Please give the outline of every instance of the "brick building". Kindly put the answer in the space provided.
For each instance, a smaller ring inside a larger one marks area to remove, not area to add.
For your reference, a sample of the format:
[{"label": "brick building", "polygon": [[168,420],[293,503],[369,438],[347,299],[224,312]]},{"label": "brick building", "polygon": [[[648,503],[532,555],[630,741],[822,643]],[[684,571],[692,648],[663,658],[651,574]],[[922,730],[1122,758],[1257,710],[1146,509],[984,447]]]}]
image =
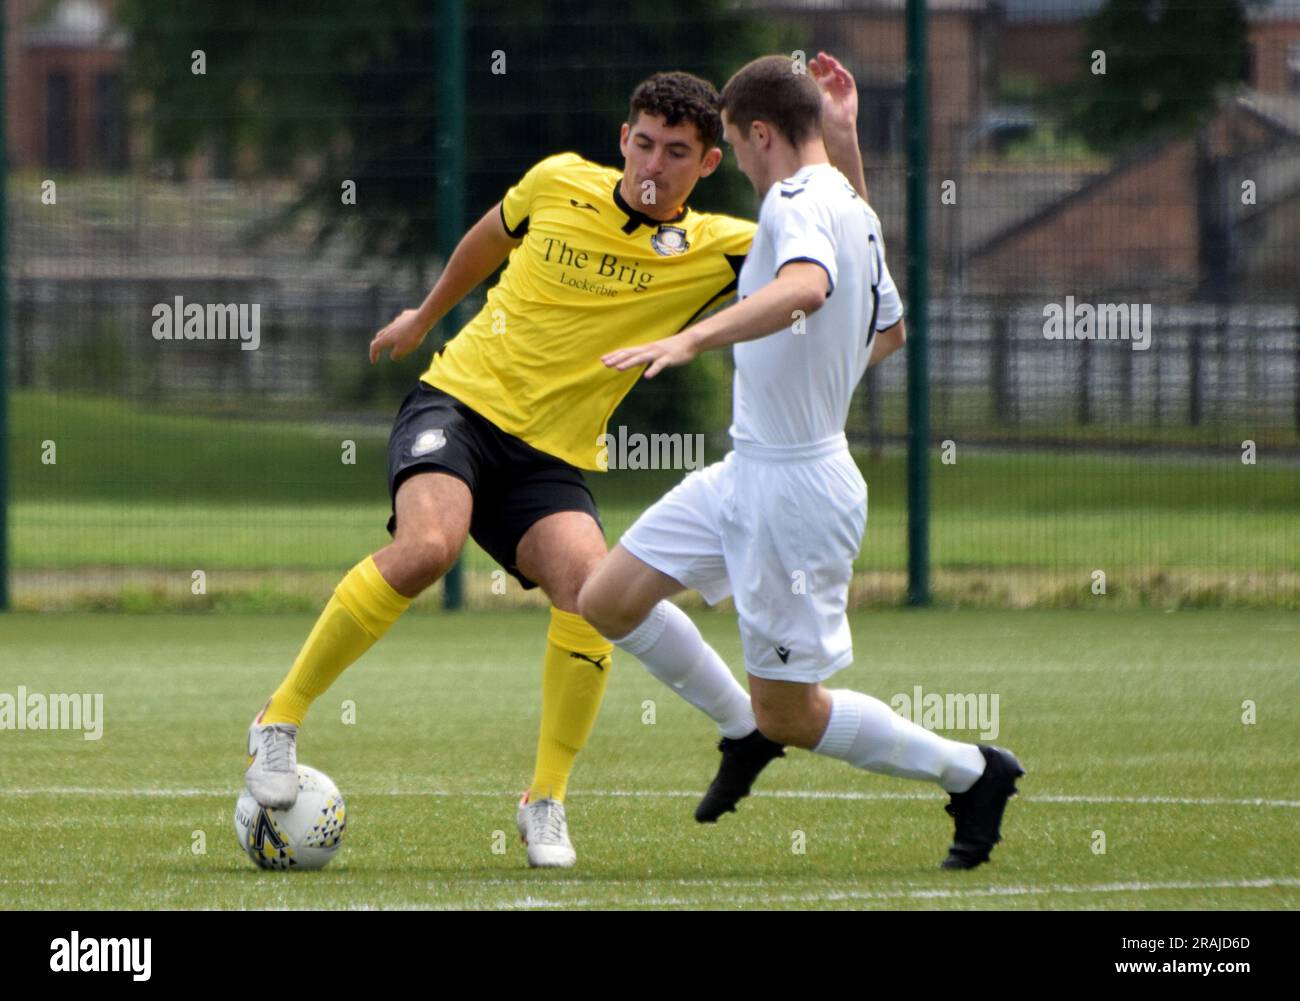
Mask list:
[{"label": "brick building", "polygon": [[1086,295],[1101,287],[1118,295],[1132,288],[1174,299],[1229,297],[1292,300],[1295,294],[1297,236],[1300,232],[1300,94],[1271,94],[1250,90],[1226,101],[1202,137],[1156,142],[1119,159],[1109,170],[971,250],[971,289],[984,293],[1009,294],[1037,288],[1067,288]]},{"label": "brick building", "polygon": [[[1010,10],[999,34],[997,58],[1002,72],[1050,85],[1059,85],[1087,72],[1088,61],[1082,17],[1101,5],[1097,0],[1082,1],[1051,10],[1036,6]],[[1265,93],[1300,93],[1300,4],[1292,0],[1275,0],[1266,6],[1247,8],[1248,53],[1247,64],[1242,69],[1242,82],[1253,89]]]},{"label": "brick building", "polygon": [[[859,132],[866,159],[878,163],[901,159],[905,153],[904,106],[906,71],[905,0],[842,0],[831,5],[813,0],[752,0],[747,6],[772,20],[799,24],[811,31],[810,58],[819,48],[835,53],[856,76],[860,101]],[[994,58],[1001,9],[991,0],[929,0],[928,49],[931,163],[939,167],[958,156],[962,135],[992,103],[996,86],[997,65]]]},{"label": "brick building", "polygon": [[126,101],[122,69],[126,37],[112,22],[113,0],[65,0],[51,7],[47,0],[6,0],[6,37],[8,154],[11,168],[114,171],[126,168],[128,160]]}]

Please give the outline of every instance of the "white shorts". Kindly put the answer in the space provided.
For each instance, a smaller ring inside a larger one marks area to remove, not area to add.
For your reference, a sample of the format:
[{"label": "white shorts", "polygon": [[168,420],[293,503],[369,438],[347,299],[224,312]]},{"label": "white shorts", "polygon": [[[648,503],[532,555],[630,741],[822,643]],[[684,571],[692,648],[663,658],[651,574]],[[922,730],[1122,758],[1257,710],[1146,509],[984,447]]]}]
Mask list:
[{"label": "white shorts", "polygon": [[740,444],[721,461],[691,474],[638,518],[619,543],[635,557],[701,594],[711,606],[733,594],[738,615],[747,672],[763,679],[820,682],[852,662],[852,646],[846,611],[853,562],[861,547],[867,515],[867,487],[840,434],[822,443],[790,450],[764,449],[762,453]]}]

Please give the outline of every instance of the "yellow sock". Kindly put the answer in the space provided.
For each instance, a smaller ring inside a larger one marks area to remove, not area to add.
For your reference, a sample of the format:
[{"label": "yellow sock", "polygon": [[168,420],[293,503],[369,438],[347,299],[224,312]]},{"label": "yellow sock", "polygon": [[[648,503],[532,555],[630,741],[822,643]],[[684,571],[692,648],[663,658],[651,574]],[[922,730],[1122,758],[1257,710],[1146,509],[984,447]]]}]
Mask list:
[{"label": "yellow sock", "polygon": [[549,797],[563,803],[569,777],[578,753],[585,745],[601,705],[612,664],[612,645],[579,615],[552,607],[547,649],[543,664],[542,715],[534,777],[530,786],[530,802]]},{"label": "yellow sock", "polygon": [[313,701],[327,690],[343,671],[373,645],[409,606],[412,600],[395,591],[381,575],[372,557],[368,557],[349,571],[339,585],[315,625],[287,676],[273,695],[262,717],[262,723],[289,723],[300,726]]}]

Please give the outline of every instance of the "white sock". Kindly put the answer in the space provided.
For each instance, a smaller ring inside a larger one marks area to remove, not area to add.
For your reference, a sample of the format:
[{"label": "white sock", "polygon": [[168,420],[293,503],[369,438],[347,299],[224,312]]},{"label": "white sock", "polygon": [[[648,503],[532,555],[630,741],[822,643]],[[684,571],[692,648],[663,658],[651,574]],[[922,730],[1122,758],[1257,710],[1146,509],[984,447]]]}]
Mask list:
[{"label": "white sock", "polygon": [[741,738],[755,731],[756,726],[749,695],[737,681],[723,660],[704,640],[695,624],[680,608],[662,599],[636,629],[620,639],[610,640],[620,649],[636,657],[651,674],[713,719],[724,737]]},{"label": "white sock", "polygon": [[957,742],[937,735],[900,716],[879,700],[851,690],[830,690],[832,710],[827,728],[814,752],[846,761],[858,768],[893,776],[936,781],[949,793],[967,792],[983,772],[986,763],[976,745]]}]

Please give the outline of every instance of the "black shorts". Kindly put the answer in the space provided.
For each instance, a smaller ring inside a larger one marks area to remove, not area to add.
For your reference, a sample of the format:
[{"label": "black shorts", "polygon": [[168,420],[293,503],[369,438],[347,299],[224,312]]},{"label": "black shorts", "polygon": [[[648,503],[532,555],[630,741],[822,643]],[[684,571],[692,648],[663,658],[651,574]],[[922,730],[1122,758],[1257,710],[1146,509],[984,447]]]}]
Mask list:
[{"label": "black shorts", "polygon": [[600,525],[596,504],[579,469],[506,433],[454,397],[421,381],[403,402],[395,420],[388,447],[388,484],[394,511],[387,524],[390,535],[396,530],[395,497],[402,482],[413,473],[435,471],[453,474],[468,484],[473,503],[470,536],[527,590],[539,586],[521,574],[515,562],[517,544],[534,522],[558,511],[586,511]]}]

